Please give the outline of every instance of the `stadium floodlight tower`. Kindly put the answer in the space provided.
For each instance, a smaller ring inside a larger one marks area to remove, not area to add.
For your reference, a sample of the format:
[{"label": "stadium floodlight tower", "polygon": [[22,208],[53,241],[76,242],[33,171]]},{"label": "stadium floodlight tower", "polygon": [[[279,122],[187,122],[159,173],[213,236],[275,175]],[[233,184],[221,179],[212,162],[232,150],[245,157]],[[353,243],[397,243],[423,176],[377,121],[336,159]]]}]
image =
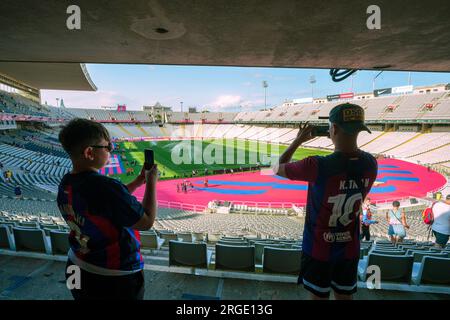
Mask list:
[{"label": "stadium floodlight tower", "polygon": [[313,99],[314,93],[314,84],[316,83],[316,79],[314,75],[312,75],[311,77],[310,75],[309,81],[311,85],[311,90],[312,90],[311,96]]},{"label": "stadium floodlight tower", "polygon": [[264,110],[266,110],[266,106],[267,90],[268,85],[267,81],[263,81],[262,84],[262,85],[264,89]]}]

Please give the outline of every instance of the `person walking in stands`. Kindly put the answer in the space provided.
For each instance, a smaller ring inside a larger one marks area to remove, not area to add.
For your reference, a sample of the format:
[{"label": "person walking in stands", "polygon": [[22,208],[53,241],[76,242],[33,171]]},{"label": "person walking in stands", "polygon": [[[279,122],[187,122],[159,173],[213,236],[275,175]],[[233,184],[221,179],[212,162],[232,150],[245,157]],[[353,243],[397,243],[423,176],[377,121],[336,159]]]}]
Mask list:
[{"label": "person walking in stands", "polygon": [[378,223],[377,221],[373,220],[372,221],[372,216],[370,206],[370,198],[367,198],[364,202],[362,206],[362,215],[360,216],[361,220],[361,240],[371,241],[370,240],[370,225]]},{"label": "person walking in stands", "polygon": [[334,153],[327,156],[311,156],[297,162],[290,162],[293,154],[301,145],[314,137],[314,127],[307,124],[301,125],[297,136],[281,156],[278,163],[273,170],[275,174],[293,180],[308,181],[308,189],[305,224],[303,233],[301,270],[298,281],[306,290],[311,291],[311,299],[328,299],[332,288],[336,299],[352,299],[352,295],[357,291],[357,273],[360,251],[360,213],[362,201],[366,198],[376,178],[378,165],[375,158],[370,154],[359,149],[357,145],[357,138],[360,131],[370,131],[364,123],[364,110],[358,105],[346,103],[334,107],[329,113],[329,135],[335,147]]},{"label": "person walking in stands", "polygon": [[449,240],[450,236],[450,193],[445,198],[445,200],[441,202],[436,202],[432,208],[434,219],[432,226],[432,231],[436,239],[435,242],[435,247],[444,249]]},{"label": "person walking in stands", "polygon": [[16,185],[14,189],[14,191],[16,198],[22,198],[22,191],[20,187],[20,185]]},{"label": "person walking in stands", "polygon": [[409,226],[406,221],[406,217],[404,209],[400,210],[400,201],[393,201],[392,206],[394,207],[387,212],[386,213],[386,217],[388,225],[388,234],[390,241],[394,244],[401,243],[406,236],[406,232],[405,228],[409,229]]},{"label": "person walking in stands", "polygon": [[[149,230],[153,225],[156,215],[157,207],[156,197],[157,169],[156,164],[145,170],[145,165],[135,180],[126,185],[117,180],[101,175],[97,172],[107,164],[113,149],[108,132],[104,126],[93,121],[77,118],[70,121],[59,133],[59,139],[64,149],[69,155],[73,165],[73,170],[62,178],[58,191],[57,202],[60,212],[71,229],[69,237],[70,250],[68,254],[67,269],[79,268],[80,272],[81,287],[72,289],[71,293],[76,300],[97,299],[142,299],[144,292],[144,276],[143,271],[144,261],[140,252],[140,240],[139,231]],[[137,188],[146,185],[142,203],[138,202],[132,194]],[[70,279],[70,271],[66,271],[66,279]]]}]

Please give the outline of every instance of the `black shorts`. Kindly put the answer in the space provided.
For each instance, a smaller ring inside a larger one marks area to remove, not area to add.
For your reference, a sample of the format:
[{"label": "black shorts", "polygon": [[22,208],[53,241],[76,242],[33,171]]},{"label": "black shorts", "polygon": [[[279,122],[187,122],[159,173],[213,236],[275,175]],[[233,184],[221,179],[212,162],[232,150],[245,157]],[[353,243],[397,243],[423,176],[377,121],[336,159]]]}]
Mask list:
[{"label": "black shorts", "polygon": [[[72,289],[70,290],[75,300],[142,300],[144,296],[144,276],[142,270],[133,274],[120,276],[103,276],[88,272],[80,268],[81,273],[80,275],[81,289]],[[68,260],[67,267],[74,265],[71,260]],[[69,276],[66,272],[66,281]]]},{"label": "black shorts", "polygon": [[449,235],[443,234],[433,230],[433,233],[436,239],[436,243],[440,245],[441,246],[445,246],[449,240],[450,236]]},{"label": "black shorts", "polygon": [[303,284],[305,289],[311,292],[315,295],[322,298],[328,298],[330,295],[331,287],[338,294],[350,295],[357,291],[357,273],[359,258],[351,260],[343,260],[332,262],[325,262],[316,260],[304,253],[302,253],[301,269],[297,284]]}]

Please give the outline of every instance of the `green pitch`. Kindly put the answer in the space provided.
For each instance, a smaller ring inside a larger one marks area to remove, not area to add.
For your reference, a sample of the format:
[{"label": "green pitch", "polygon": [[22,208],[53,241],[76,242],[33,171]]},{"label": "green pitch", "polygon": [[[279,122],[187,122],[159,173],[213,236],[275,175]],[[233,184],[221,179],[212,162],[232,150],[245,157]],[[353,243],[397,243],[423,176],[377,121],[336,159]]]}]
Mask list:
[{"label": "green pitch", "polygon": [[[111,176],[120,179],[123,183],[127,183],[134,179],[139,173],[142,167],[144,160],[144,150],[148,148],[154,150],[155,160],[161,173],[160,179],[166,179],[177,178],[191,175],[193,170],[197,170],[199,175],[204,175],[206,167],[211,175],[213,170],[234,169],[256,166],[258,162],[262,164],[267,161],[266,155],[279,155],[285,151],[287,146],[232,139],[226,140],[218,139],[216,140],[190,141],[150,141],[122,142],[116,143],[121,149],[115,150],[122,158],[123,168],[133,168],[135,173],[127,176],[126,173]],[[331,152],[300,148],[294,153],[293,160],[299,160],[312,155],[326,155]],[[137,162],[136,166],[131,166],[133,159]]]}]

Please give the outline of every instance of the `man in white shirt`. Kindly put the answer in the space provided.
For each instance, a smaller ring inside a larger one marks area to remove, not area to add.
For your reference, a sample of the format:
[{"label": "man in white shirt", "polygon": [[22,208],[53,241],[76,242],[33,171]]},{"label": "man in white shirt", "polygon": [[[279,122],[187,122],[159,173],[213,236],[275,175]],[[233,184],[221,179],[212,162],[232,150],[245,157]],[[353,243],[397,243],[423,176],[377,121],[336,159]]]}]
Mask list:
[{"label": "man in white shirt", "polygon": [[432,225],[433,234],[435,235],[436,239],[435,246],[437,247],[444,248],[449,240],[450,234],[450,194],[448,194],[443,202],[438,202],[434,204],[433,209],[434,221]]}]

